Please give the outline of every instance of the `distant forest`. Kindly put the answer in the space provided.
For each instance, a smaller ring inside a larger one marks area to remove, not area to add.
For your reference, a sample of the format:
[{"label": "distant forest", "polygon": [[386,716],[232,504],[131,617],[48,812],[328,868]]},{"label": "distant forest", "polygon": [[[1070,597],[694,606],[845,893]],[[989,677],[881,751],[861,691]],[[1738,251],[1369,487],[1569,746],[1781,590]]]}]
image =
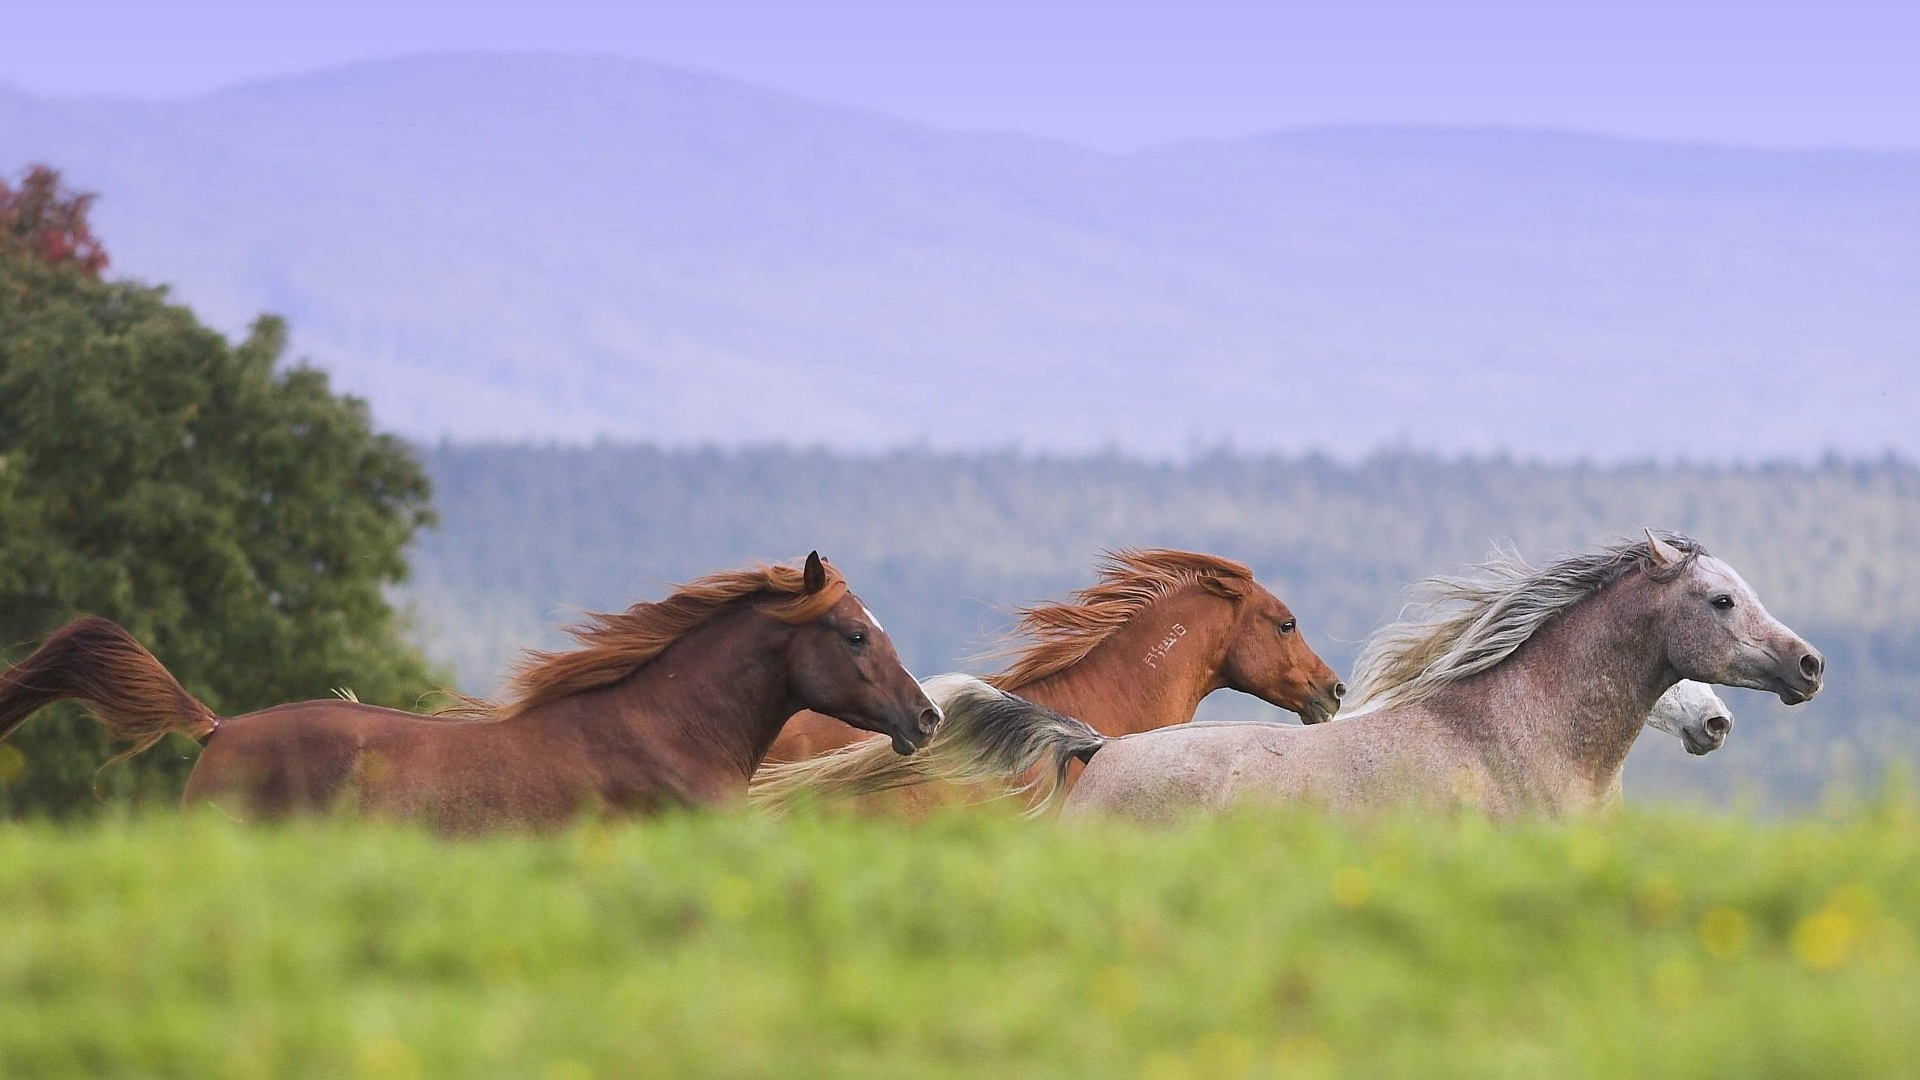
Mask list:
[{"label": "distant forest", "polygon": [[[1876,782],[1884,769],[1920,748],[1920,468],[1896,460],[1746,467],[1558,466],[1389,454],[1352,465],[1318,457],[1257,457],[1220,453],[1173,465],[1122,457],[1040,458],[1015,453],[960,455],[909,451],[870,457],[780,448],[721,451],[601,445],[591,447],[449,446],[422,449],[443,523],[419,544],[407,593],[418,638],[465,690],[490,691],[517,648],[561,643],[557,628],[580,610],[612,609],[662,594],[666,584],[757,559],[791,559],[815,547],[838,564],[884,621],[910,667],[923,674],[965,668],[1008,627],[1013,606],[1061,596],[1086,581],[1102,548],[1160,545],[1205,550],[1243,560],[1298,613],[1313,645],[1343,671],[1370,630],[1394,615],[1404,586],[1428,574],[1456,571],[1509,541],[1535,562],[1655,525],[1691,533],[1746,575],[1775,614],[1822,646],[1832,663],[1829,689],[1809,707],[1788,711],[1759,694],[1725,691],[1740,724],[1722,752],[1689,759],[1674,740],[1649,734],[1629,764],[1628,797],[1755,802],[1764,807],[1804,806],[1841,786]],[[1253,699],[1224,693],[1209,700],[1202,714],[1224,720],[1278,715]]]}]

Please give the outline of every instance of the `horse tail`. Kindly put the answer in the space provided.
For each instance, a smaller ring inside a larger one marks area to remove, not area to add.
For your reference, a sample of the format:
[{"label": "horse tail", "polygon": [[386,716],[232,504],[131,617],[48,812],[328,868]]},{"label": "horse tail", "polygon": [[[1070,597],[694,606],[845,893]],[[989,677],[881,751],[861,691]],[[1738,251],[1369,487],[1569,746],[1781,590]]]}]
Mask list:
[{"label": "horse tail", "polygon": [[114,740],[130,744],[114,761],[145,751],[170,732],[184,732],[204,742],[220,724],[210,709],[186,691],[158,660],[122,627],[98,616],[82,616],[54,633],[30,656],[0,674],[0,739],[4,739],[31,714],[52,702],[68,699],[83,701]]},{"label": "horse tail", "polygon": [[959,783],[995,782],[1010,785],[1007,793],[1038,796],[1033,813],[1044,813],[1066,792],[1065,781],[1072,761],[1087,761],[1109,740],[1088,725],[966,675],[950,674],[926,680],[921,686],[946,717],[935,735],[918,753],[906,758],[893,752],[887,739],[869,739],[805,760],[766,767],[756,773],[749,794],[754,805],[777,809],[808,798],[843,799],[938,780]]}]

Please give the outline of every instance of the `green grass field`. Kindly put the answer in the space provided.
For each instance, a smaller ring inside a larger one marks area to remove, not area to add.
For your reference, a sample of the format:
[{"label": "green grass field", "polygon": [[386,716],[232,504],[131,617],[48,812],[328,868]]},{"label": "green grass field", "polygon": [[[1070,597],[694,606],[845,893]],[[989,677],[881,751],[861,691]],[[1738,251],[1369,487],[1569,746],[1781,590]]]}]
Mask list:
[{"label": "green grass field", "polygon": [[1571,825],[1500,828],[1474,819],[1340,825],[1309,816],[1243,816],[1155,832],[1028,822],[977,811],[917,825],[831,818],[684,817],[639,824],[587,824],[559,837],[455,841],[343,822],[263,829],[168,815],[80,826],[0,825],[0,1077],[554,1078],[621,1077],[1349,1077],[1894,1076],[1920,1071],[1920,809],[1900,797],[1857,812],[1774,823],[1651,811]]}]

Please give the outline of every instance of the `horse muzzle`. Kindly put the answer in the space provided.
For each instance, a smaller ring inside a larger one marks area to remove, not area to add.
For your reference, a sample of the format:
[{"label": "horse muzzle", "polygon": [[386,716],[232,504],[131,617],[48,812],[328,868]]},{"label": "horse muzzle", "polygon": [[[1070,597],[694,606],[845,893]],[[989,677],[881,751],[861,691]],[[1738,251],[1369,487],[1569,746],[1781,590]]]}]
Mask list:
[{"label": "horse muzzle", "polygon": [[1298,711],[1298,715],[1304,724],[1313,725],[1330,721],[1338,714],[1347,691],[1346,685],[1342,682],[1336,682],[1330,686],[1323,688]]},{"label": "horse muzzle", "polygon": [[1810,700],[1823,688],[1827,662],[1822,654],[1804,641],[1791,638],[1751,649],[1747,654],[1747,663],[1738,667],[1736,677],[1717,681],[1774,694],[1784,705],[1795,706]]},{"label": "horse muzzle", "polygon": [[1732,717],[1717,715],[1708,718],[1698,731],[1691,727],[1683,728],[1681,733],[1683,745],[1690,755],[1703,756],[1721,748],[1733,727]]},{"label": "horse muzzle", "polygon": [[910,723],[892,726],[889,733],[894,751],[901,756],[911,756],[934,736],[944,719],[944,715],[939,708],[929,703],[918,712]]},{"label": "horse muzzle", "polygon": [[1826,665],[1823,655],[1806,647],[1795,663],[1780,665],[1783,673],[1775,676],[1775,692],[1783,703],[1792,706],[1807,702],[1823,688]]}]

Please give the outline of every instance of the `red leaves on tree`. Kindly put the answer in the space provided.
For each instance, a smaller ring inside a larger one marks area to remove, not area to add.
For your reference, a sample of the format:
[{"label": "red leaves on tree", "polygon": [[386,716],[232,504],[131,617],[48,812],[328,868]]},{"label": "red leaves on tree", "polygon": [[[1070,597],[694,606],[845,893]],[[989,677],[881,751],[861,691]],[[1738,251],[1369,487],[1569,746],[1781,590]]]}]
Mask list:
[{"label": "red leaves on tree", "polygon": [[26,172],[17,187],[11,187],[0,178],[0,251],[22,253],[52,265],[73,267],[90,276],[99,277],[108,264],[108,257],[99,240],[93,236],[87,217],[96,196],[91,193],[69,191],[62,183],[60,173],[44,165],[35,165]]}]

